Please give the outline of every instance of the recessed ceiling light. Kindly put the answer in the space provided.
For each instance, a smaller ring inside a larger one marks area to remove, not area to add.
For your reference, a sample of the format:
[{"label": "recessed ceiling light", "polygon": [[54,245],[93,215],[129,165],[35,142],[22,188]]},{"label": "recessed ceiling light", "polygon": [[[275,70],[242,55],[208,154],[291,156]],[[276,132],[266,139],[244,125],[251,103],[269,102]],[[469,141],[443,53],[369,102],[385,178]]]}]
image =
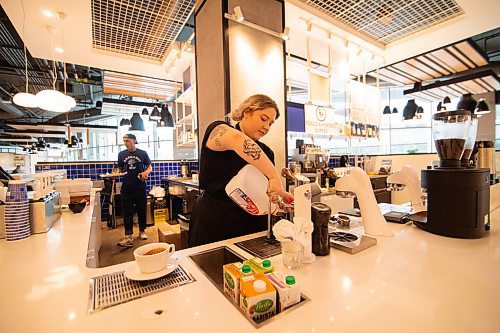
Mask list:
[{"label": "recessed ceiling light", "polygon": [[63,53],[64,51],[64,49],[60,47],[56,47],[55,50],[57,53]]},{"label": "recessed ceiling light", "polygon": [[43,10],[42,12],[44,16],[49,17],[53,17],[54,15],[51,11],[47,10]]}]

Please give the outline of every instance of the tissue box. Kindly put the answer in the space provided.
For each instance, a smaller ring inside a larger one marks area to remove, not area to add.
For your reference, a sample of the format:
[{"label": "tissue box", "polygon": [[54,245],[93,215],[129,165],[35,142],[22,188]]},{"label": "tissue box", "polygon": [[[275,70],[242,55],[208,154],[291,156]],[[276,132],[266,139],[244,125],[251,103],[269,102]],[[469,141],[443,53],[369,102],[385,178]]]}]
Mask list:
[{"label": "tissue box", "polygon": [[158,225],[158,236],[159,242],[170,243],[168,244],[173,244],[175,245],[175,249],[178,250],[183,249],[181,238],[180,227],[177,223],[177,225],[170,225],[167,223],[161,223],[159,224]]}]

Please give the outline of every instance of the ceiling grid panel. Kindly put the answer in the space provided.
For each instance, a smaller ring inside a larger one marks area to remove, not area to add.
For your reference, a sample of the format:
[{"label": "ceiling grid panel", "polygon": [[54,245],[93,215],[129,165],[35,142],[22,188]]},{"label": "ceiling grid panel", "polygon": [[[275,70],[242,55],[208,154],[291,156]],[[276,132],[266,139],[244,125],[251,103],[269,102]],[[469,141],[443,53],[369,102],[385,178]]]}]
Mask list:
[{"label": "ceiling grid panel", "polygon": [[390,43],[421,30],[425,29],[463,14],[464,12],[455,0],[416,0],[406,1],[384,0],[363,0],[359,1],[349,0],[299,0],[307,5],[320,11],[328,15],[333,19],[338,21],[368,36],[385,44]]},{"label": "ceiling grid panel", "polygon": [[93,48],[138,57],[154,61],[161,62],[169,47],[175,40],[186,22],[193,11],[195,0],[178,0],[174,1],[162,0],[91,0]]}]

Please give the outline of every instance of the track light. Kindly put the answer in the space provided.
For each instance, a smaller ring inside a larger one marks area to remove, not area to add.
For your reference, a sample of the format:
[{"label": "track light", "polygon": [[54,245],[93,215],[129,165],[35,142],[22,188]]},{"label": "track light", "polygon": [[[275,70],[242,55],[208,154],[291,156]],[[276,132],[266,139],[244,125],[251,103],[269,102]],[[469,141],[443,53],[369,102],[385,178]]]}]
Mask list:
[{"label": "track light", "polygon": [[234,13],[236,21],[241,22],[244,20],[244,17],[241,10],[240,6],[236,6],[238,7],[234,7]]},{"label": "track light", "polygon": [[287,27],[285,27],[282,34],[281,33],[281,38],[286,41],[287,40],[289,40],[289,33],[290,29]]},{"label": "track light", "polygon": [[311,33],[312,25],[311,23],[307,23],[306,33],[309,35]]}]

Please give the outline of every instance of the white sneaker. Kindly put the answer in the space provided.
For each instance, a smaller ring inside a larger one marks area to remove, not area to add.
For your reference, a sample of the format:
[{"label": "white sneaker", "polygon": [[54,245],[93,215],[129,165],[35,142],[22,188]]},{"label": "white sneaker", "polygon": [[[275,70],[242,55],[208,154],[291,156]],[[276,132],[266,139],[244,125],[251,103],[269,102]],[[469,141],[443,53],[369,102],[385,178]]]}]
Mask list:
[{"label": "white sneaker", "polygon": [[147,240],[148,238],[147,234],[143,231],[142,230],[139,234],[139,238],[142,240]]},{"label": "white sneaker", "polygon": [[117,246],[128,247],[133,247],[133,237],[130,235],[126,235],[122,240],[117,243]]}]

